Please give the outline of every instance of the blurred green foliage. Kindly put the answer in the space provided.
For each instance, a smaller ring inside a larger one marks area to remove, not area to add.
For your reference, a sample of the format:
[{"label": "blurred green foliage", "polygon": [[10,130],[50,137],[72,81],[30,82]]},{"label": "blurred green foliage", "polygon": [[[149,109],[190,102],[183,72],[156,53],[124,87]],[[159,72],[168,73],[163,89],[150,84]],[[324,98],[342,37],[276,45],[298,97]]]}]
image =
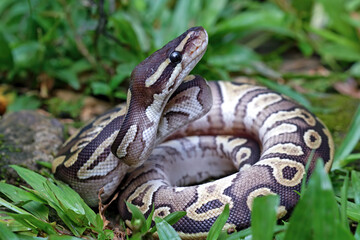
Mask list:
[{"label": "blurred green foliage", "polygon": [[264,63],[275,68],[274,63],[281,63],[281,54],[290,49],[298,49],[305,56],[318,55],[329,68],[334,71],[346,72],[346,76],[360,76],[360,51],[359,38],[360,16],[357,11],[360,4],[360,0],[296,0],[292,1],[278,0],[261,2],[248,0],[243,1],[229,0],[207,1],[135,0],[131,1],[125,0],[119,1],[65,0],[51,1],[31,0],[26,1],[2,0],[0,4],[0,76],[6,83],[34,88],[39,85],[39,75],[44,74],[55,80],[56,87],[69,87],[90,94],[106,96],[110,99],[126,97],[126,86],[132,69],[152,52],[190,27],[201,24],[208,31],[210,40],[207,54],[195,71],[208,79],[230,79],[233,73],[267,75],[259,66]]}]

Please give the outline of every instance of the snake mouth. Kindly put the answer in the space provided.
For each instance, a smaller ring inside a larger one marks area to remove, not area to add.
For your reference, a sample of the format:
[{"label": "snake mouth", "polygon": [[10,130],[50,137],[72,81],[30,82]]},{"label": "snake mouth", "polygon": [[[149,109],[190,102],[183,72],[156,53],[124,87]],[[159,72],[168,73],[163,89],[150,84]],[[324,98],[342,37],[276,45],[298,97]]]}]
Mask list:
[{"label": "snake mouth", "polygon": [[182,64],[183,68],[183,71],[189,73],[195,66],[200,60],[205,53],[207,48],[208,42],[208,35],[206,31],[203,27],[195,27],[188,30],[188,37],[187,42],[184,47],[183,50],[183,60]]}]

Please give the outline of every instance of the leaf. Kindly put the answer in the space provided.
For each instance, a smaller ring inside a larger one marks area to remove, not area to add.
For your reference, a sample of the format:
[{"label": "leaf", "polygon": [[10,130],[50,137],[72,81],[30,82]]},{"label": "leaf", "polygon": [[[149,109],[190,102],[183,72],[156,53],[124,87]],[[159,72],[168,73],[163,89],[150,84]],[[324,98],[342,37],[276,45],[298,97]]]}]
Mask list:
[{"label": "leaf", "polygon": [[91,85],[92,92],[96,95],[101,95],[110,96],[111,92],[111,88],[110,88],[109,84],[102,82],[92,82]]},{"label": "leaf", "polygon": [[[354,221],[359,222],[360,222],[360,205],[356,204],[352,203],[354,202],[347,201],[346,206],[347,206],[346,213],[348,218]],[[339,200],[340,203],[341,201],[341,199],[337,199]]]},{"label": "leaf", "polygon": [[57,69],[57,70],[49,72],[48,73],[49,75],[57,78],[68,84],[73,88],[76,90],[80,89],[80,83],[76,73],[75,70],[69,69]]},{"label": "leaf", "polygon": [[348,223],[347,214],[347,200],[349,181],[349,173],[347,170],[344,182],[342,187],[341,188],[341,204],[340,213],[341,221],[343,224],[345,229],[349,227]]},{"label": "leaf", "polygon": [[342,142],[340,146],[337,150],[335,154],[334,161],[332,168],[332,170],[338,169],[343,166],[344,166],[344,160],[352,151],[360,139],[360,105],[359,105],[353,117],[352,122],[347,132],[347,134],[345,138]]},{"label": "leaf", "polygon": [[154,212],[155,208],[153,203],[152,209],[147,219],[146,220],[146,228],[149,229],[150,229],[153,217]]},{"label": "leaf", "polygon": [[202,10],[202,14],[198,17],[200,17],[199,21],[199,25],[203,26],[206,29],[214,29],[214,26],[216,22],[221,16],[223,10],[226,6],[228,0],[219,0],[215,1],[204,1],[204,7]]},{"label": "leaf", "polygon": [[271,240],[273,239],[275,224],[276,226],[276,218],[278,206],[280,201],[278,195],[270,195],[266,196],[259,197],[254,199],[251,215],[251,222],[252,236],[254,240]]},{"label": "leaf", "polygon": [[323,168],[323,163],[319,160],[317,163],[310,179],[307,187],[294,210],[290,219],[288,228],[285,235],[284,240],[321,239],[354,239],[349,231],[343,227],[340,217],[338,207],[336,203],[334,192],[333,192],[330,180]]},{"label": "leaf", "polygon": [[360,178],[358,172],[357,172],[353,170],[351,172],[351,182],[353,190],[354,196],[354,198],[355,204],[360,205]]},{"label": "leaf", "polygon": [[[359,61],[360,59],[360,51],[355,51],[354,49],[347,47],[342,46],[342,45],[331,42],[325,42],[321,44],[320,43],[318,50],[321,56],[326,59],[334,59],[348,62]],[[341,49],[341,51],[338,50]]]},{"label": "leaf", "polygon": [[[138,226],[140,229],[141,233],[145,233],[148,229],[146,229],[146,221],[145,217],[141,211],[134,205],[129,202],[126,202],[126,204],[128,208],[132,214],[131,224],[132,226],[137,228]],[[140,221],[140,223],[135,222],[137,221]]]},{"label": "leaf", "polygon": [[100,228],[96,224],[96,215],[92,209],[88,206],[78,194],[68,186],[59,181],[55,181],[55,183],[32,171],[15,165],[10,166],[34,189],[33,193],[36,193],[40,197],[47,201],[50,206],[55,209],[58,215],[68,227],[74,235],[79,236],[92,224],[96,229]]},{"label": "leaf", "polygon": [[73,237],[75,236],[61,235],[50,235],[48,239],[49,240],[80,240],[84,238]]},{"label": "leaf", "polygon": [[0,58],[0,69],[9,69],[13,67],[13,58],[11,50],[9,46],[9,44],[4,35],[0,30],[0,53],[1,51]]},{"label": "leaf", "polygon": [[[168,215],[165,218],[164,216],[164,220],[170,224],[171,225],[175,224],[177,222],[183,217],[187,214],[186,213],[185,211],[176,211],[178,212],[173,212]],[[152,233],[154,233],[156,230],[156,225],[149,231]]]},{"label": "leaf", "polygon": [[64,185],[58,186],[51,182],[47,180],[44,184],[44,186],[47,192],[48,198],[53,203],[60,207],[69,218],[78,226],[88,225],[89,223],[86,214],[85,216],[85,211],[80,202],[76,198],[76,194],[72,195],[74,191],[67,191],[66,187],[62,188]]},{"label": "leaf", "polygon": [[222,48],[223,49],[218,48],[215,52],[211,54],[211,58],[208,59],[208,63],[211,65],[218,67],[223,67],[228,70],[234,70],[238,71],[239,69],[239,65],[244,65],[248,66],[251,65],[251,62],[257,61],[259,58],[255,52],[249,48],[245,46],[237,45],[229,45]]},{"label": "leaf", "polygon": [[168,239],[175,240],[181,240],[181,239],[177,233],[171,226],[170,224],[165,221],[165,220],[158,217],[155,217],[155,223],[157,228],[157,232],[160,240],[170,240]]},{"label": "leaf", "polygon": [[56,234],[56,232],[55,230],[51,224],[44,221],[42,221],[33,216],[29,214],[21,214],[7,213],[7,215],[12,217],[13,218],[17,221],[21,223],[25,226],[29,227],[35,230],[40,230],[45,232],[49,234]]},{"label": "leaf", "polygon": [[215,32],[219,33],[223,33],[238,32],[242,30],[250,31],[259,30],[266,30],[277,33],[282,34],[286,36],[292,36],[294,35],[290,29],[286,27],[287,20],[286,19],[287,15],[274,5],[272,4],[264,3],[261,8],[256,9],[247,11],[225,19],[220,23],[216,27]]},{"label": "leaf", "polygon": [[0,206],[3,206],[17,213],[24,214],[29,214],[28,212],[22,209],[7,201],[2,198],[0,198]]},{"label": "leaf", "polygon": [[13,102],[8,106],[7,110],[10,112],[14,112],[22,110],[32,110],[36,109],[40,107],[41,103],[36,97],[24,95],[22,96],[17,96]]},{"label": "leaf", "polygon": [[16,234],[9,230],[6,226],[6,225],[0,222],[0,239],[6,240],[9,239],[13,240],[17,240],[19,239],[16,235]]},{"label": "leaf", "polygon": [[43,197],[46,199],[46,193],[47,193],[44,187],[44,183],[48,180],[46,178],[35,172],[25,168],[16,165],[12,165],[9,167],[12,167],[22,179],[26,182],[36,191]]},{"label": "leaf", "polygon": [[13,53],[14,61],[16,67],[22,69],[32,69],[32,70],[38,67],[40,67],[43,62],[45,53],[45,46],[38,42],[34,41],[27,41],[14,48],[12,52]]},{"label": "leaf", "polygon": [[210,229],[207,238],[207,240],[216,240],[220,234],[229,216],[229,204],[226,204],[223,211],[218,217],[213,225]]},{"label": "leaf", "polygon": [[77,192],[67,185],[60,181],[56,180],[55,179],[55,183],[48,180],[46,183],[46,186],[49,187],[48,190],[52,190],[55,195],[56,199],[58,199],[64,212],[69,215],[74,222],[78,224],[83,220],[82,226],[86,226],[91,224],[98,228],[103,226],[97,226],[97,222],[96,220],[97,216],[93,210],[87,205]]},{"label": "leaf", "polygon": [[2,182],[0,182],[0,192],[4,194],[10,199],[14,202],[27,201],[32,201],[30,200],[36,201],[41,203],[45,203],[45,201],[34,194],[26,191],[25,190],[15,186]]},{"label": "leaf", "polygon": [[349,70],[349,72],[352,76],[356,77],[360,77],[360,61],[358,61],[354,63]]}]

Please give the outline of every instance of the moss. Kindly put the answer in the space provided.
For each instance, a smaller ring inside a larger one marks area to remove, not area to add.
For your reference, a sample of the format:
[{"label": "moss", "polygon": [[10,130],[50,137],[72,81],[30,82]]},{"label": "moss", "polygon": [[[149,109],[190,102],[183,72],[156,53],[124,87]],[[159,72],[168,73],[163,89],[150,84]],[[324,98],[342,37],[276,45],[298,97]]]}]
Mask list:
[{"label": "moss", "polygon": [[355,111],[360,102],[360,101],[343,95],[337,94],[325,94],[321,96],[308,97],[313,107],[317,110],[315,114],[323,121],[330,130],[334,139],[335,146],[339,146],[347,133],[353,117]]}]

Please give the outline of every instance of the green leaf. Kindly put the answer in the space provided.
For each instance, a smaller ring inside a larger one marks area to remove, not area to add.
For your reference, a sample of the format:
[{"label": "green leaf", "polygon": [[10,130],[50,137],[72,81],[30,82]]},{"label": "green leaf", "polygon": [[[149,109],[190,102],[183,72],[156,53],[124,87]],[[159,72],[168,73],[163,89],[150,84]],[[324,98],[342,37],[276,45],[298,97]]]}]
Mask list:
[{"label": "green leaf", "polygon": [[40,230],[45,232],[49,234],[56,234],[56,232],[52,225],[51,224],[44,221],[40,220],[33,216],[28,214],[20,214],[8,213],[6,214],[10,216],[13,218],[17,221],[21,223],[25,226],[29,227],[35,230]]},{"label": "green leaf", "polygon": [[0,30],[0,53],[1,51],[0,58],[0,69],[9,69],[13,67],[13,58],[12,53],[7,40],[6,39],[3,33]]},{"label": "green leaf", "polygon": [[[319,47],[319,51],[321,56],[326,59],[334,59],[348,62],[359,61],[360,59],[360,51],[355,51],[354,49],[347,47],[342,46],[342,45],[330,42],[326,42],[328,43],[322,43]],[[341,49],[341,51],[338,50]]]},{"label": "green leaf", "polygon": [[345,229],[349,227],[348,223],[347,214],[347,197],[348,193],[349,177],[349,173],[347,170],[344,182],[342,187],[341,188],[341,206],[340,211],[341,221],[343,224]]},{"label": "green leaf", "polygon": [[41,203],[45,203],[45,201],[34,194],[24,190],[18,187],[2,182],[0,182],[0,192],[4,194],[10,199],[14,202],[27,201],[32,201],[30,200],[36,201]]},{"label": "green leaf", "polygon": [[167,240],[171,239],[172,240],[181,240],[181,239],[177,233],[171,226],[170,224],[165,221],[165,220],[158,217],[155,217],[155,223],[157,228],[157,232],[160,240]]},{"label": "green leaf", "polygon": [[14,233],[6,227],[6,225],[0,222],[0,239],[6,240],[9,239],[13,240],[17,240],[19,239],[16,235],[15,233]]},{"label": "green leaf", "polygon": [[32,110],[36,109],[40,107],[41,103],[36,97],[24,95],[22,96],[18,96],[16,97],[14,102],[9,105],[7,109],[10,112],[14,112],[22,110]]},{"label": "green leaf", "polygon": [[324,170],[322,161],[318,160],[317,163],[310,179],[307,187],[294,210],[290,219],[288,228],[285,235],[284,240],[321,239],[354,239],[349,231],[343,227],[340,217],[334,194],[329,177]]},{"label": "green leaf", "polygon": [[[347,206],[346,213],[348,218],[354,221],[359,222],[360,222],[360,205],[356,204],[352,203],[354,202],[347,201],[346,206]],[[342,200],[338,198],[338,201],[341,202],[342,202]]]},{"label": "green leaf", "polygon": [[55,180],[56,186],[53,182],[49,181],[46,182],[46,186],[54,192],[56,199],[58,199],[64,212],[70,215],[75,223],[80,223],[78,222],[83,221],[84,226],[92,224],[96,227],[102,227],[102,223],[101,226],[97,226],[97,222],[96,220],[97,216],[93,210],[87,205],[77,192],[67,185],[60,181]]},{"label": "green leaf", "polygon": [[349,70],[349,72],[352,76],[356,77],[360,77],[360,61],[358,61],[354,63]]},{"label": "green leaf", "polygon": [[[177,222],[183,217],[187,214],[186,213],[185,211],[176,211],[178,212],[173,212],[171,213],[165,217],[164,216],[164,220],[170,224],[171,225],[175,224]],[[150,232],[154,233],[156,230],[156,224],[150,231]]]},{"label": "green leaf", "polygon": [[72,195],[74,190],[69,191],[65,186],[67,185],[62,185],[58,186],[51,182],[47,180],[44,186],[46,190],[50,200],[58,206],[62,207],[61,208],[68,217],[73,220],[74,223],[78,226],[88,225],[90,223],[85,215],[85,211],[81,204],[78,200],[76,194]]},{"label": "green leaf", "polygon": [[213,225],[210,229],[207,238],[207,240],[214,240],[218,239],[219,236],[229,216],[229,204],[226,204],[223,211],[218,217]]},{"label": "green leaf", "polygon": [[21,44],[12,50],[13,54],[15,65],[17,68],[24,69],[31,69],[33,70],[35,68],[40,67],[43,62],[45,53],[45,46],[38,42],[34,41],[28,41]]},{"label": "green leaf", "polygon": [[8,229],[13,232],[27,232],[31,231],[31,228],[26,227],[22,224],[18,222],[14,219],[6,214],[8,213],[4,211],[0,211],[1,216],[0,219],[0,223],[1,223],[5,224]]},{"label": "green leaf", "polygon": [[47,193],[44,187],[44,185],[47,180],[46,178],[35,172],[25,168],[15,165],[11,165],[11,166],[23,180],[29,184],[33,189],[39,193],[42,197],[48,195],[45,193]]},{"label": "green leaf", "polygon": [[228,0],[219,0],[215,1],[204,1],[204,7],[202,10],[202,14],[198,17],[200,17],[199,21],[199,25],[203,26],[206,29],[210,29],[208,30],[214,29],[214,26],[216,22],[221,16],[223,10],[226,6]]},{"label": "green leaf", "polygon": [[57,70],[49,72],[49,75],[57,78],[68,84],[73,88],[76,90],[80,89],[80,84],[77,74],[74,70],[68,69],[57,69]]},{"label": "green leaf", "polygon": [[0,206],[3,206],[17,213],[24,214],[29,214],[28,212],[22,209],[7,201],[0,197]]},{"label": "green leaf", "polygon": [[151,225],[153,217],[154,212],[155,208],[153,203],[152,209],[147,219],[146,220],[146,228],[149,229],[151,228]]},{"label": "green leaf", "polygon": [[[147,229],[145,216],[143,214],[137,207],[129,202],[126,202],[126,204],[128,208],[132,214],[131,225],[136,228],[139,228],[141,233],[143,233],[147,232],[148,229]],[[138,222],[139,221],[141,222]]]},{"label": "green leaf", "polygon": [[352,151],[360,139],[360,103],[353,117],[352,122],[347,132],[347,134],[345,138],[338,149],[337,150],[335,154],[334,161],[332,168],[332,170],[337,169],[344,166],[344,160]]},{"label": "green leaf", "polygon": [[49,238],[49,240],[80,240],[84,238],[73,237],[75,236],[61,235],[50,235]]},{"label": "green leaf", "polygon": [[243,12],[232,17],[227,18],[217,25],[216,32],[224,32],[228,33],[233,32],[238,32],[242,30],[247,31],[262,30],[266,30],[277,33],[282,34],[286,36],[293,36],[292,31],[286,27],[287,22],[286,17],[288,16],[273,4],[264,3],[261,8],[256,9]]},{"label": "green leaf", "polygon": [[91,84],[92,92],[96,95],[101,95],[110,96],[112,91],[109,85],[109,84],[102,82],[92,82]]},{"label": "green leaf", "polygon": [[99,228],[96,223],[96,215],[94,212],[73,189],[59,181],[55,181],[55,183],[32,171],[15,165],[12,165],[16,172],[33,188],[35,193],[46,201],[53,208],[54,208],[59,216],[72,232],[75,236],[80,236],[91,224],[97,229]]},{"label": "green leaf", "polygon": [[251,228],[247,228],[247,229],[242,230],[238,232],[230,234],[226,239],[227,240],[237,240],[243,238],[244,238],[251,235],[252,231]]},{"label": "green leaf", "polygon": [[273,239],[275,224],[276,226],[276,216],[279,203],[279,195],[270,195],[266,196],[255,198],[253,203],[251,215],[251,221],[252,235],[254,240],[271,240]]},{"label": "green leaf", "polygon": [[357,205],[360,205],[360,180],[359,173],[353,170],[351,172],[351,182],[353,190],[354,196],[354,200]]},{"label": "green leaf", "polygon": [[228,70],[234,70],[238,71],[239,69],[239,65],[243,65],[247,66],[251,65],[251,63],[256,61],[260,59],[259,58],[255,52],[251,49],[245,46],[237,45],[229,45],[220,49],[216,49],[216,52],[213,52],[208,60],[208,64],[218,67],[223,67]]}]

